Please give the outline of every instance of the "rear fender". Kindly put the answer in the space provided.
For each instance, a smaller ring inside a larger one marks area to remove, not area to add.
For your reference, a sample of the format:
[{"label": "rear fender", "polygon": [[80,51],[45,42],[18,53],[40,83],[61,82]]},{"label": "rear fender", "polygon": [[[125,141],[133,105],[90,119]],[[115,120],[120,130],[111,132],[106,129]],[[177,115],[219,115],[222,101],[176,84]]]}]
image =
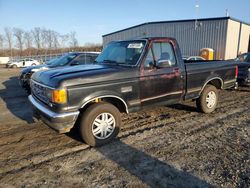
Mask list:
[{"label": "rear fender", "polygon": [[199,95],[200,95],[206,86],[206,85],[210,84],[213,85],[218,89],[223,89],[224,82],[223,82],[222,78],[221,78],[217,76],[215,77],[211,77],[207,79],[205,83],[204,83],[202,88],[200,92],[199,91]]}]

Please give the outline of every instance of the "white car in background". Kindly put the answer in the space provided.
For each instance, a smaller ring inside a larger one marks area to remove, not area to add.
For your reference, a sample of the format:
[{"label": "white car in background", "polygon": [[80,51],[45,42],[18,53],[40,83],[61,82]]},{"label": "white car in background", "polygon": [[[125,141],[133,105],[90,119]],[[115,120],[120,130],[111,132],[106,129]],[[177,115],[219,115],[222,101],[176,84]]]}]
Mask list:
[{"label": "white car in background", "polygon": [[203,57],[199,56],[183,56],[183,60],[192,61],[204,61],[205,59]]},{"label": "white car in background", "polygon": [[36,60],[29,58],[24,58],[26,59],[22,59],[17,61],[11,61],[6,64],[6,67],[9,68],[17,68],[21,67],[20,68],[24,67],[33,66],[40,65],[40,62]]}]

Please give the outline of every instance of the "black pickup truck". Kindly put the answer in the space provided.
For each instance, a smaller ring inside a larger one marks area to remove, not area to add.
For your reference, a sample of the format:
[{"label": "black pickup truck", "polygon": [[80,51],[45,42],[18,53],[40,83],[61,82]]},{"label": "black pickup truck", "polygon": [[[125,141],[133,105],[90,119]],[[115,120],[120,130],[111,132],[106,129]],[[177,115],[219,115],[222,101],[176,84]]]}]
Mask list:
[{"label": "black pickup truck", "polygon": [[35,116],[40,118],[51,127],[61,133],[69,132],[77,122],[82,139],[88,144],[92,146],[99,146],[109,142],[118,134],[121,123],[121,113],[129,113],[138,111],[146,107],[173,104],[192,99],[196,101],[198,109],[205,113],[210,113],[214,111],[218,102],[218,89],[223,89],[230,88],[235,86],[238,69],[234,62],[219,61],[186,63],[182,60],[180,50],[175,39],[171,38],[143,38],[145,39],[111,42],[98,57],[95,63],[62,69],[54,69],[36,72],[32,77],[31,84],[31,89],[32,93],[29,97],[35,112]]},{"label": "black pickup truck", "polygon": [[234,60],[240,63],[238,64],[239,72],[237,80],[240,85],[246,86],[250,86],[250,53],[245,53],[240,55]]}]

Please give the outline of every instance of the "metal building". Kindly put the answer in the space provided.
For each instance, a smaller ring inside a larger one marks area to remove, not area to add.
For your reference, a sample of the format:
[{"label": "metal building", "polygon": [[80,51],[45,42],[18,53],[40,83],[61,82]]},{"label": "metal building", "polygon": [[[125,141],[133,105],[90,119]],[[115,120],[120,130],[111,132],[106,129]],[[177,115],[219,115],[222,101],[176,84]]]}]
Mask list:
[{"label": "metal building", "polygon": [[105,46],[108,42],[118,40],[122,40],[155,36],[156,37],[172,37],[176,38],[178,42],[183,55],[191,56],[199,54],[200,49],[205,48],[211,48],[215,50],[215,59],[231,59],[235,58],[238,54],[250,51],[250,24],[246,23],[234,18],[230,17],[220,17],[216,18],[212,18],[200,19],[170,21],[152,22],[145,23],[138,25],[125,29],[101,36],[103,37],[103,46]]}]

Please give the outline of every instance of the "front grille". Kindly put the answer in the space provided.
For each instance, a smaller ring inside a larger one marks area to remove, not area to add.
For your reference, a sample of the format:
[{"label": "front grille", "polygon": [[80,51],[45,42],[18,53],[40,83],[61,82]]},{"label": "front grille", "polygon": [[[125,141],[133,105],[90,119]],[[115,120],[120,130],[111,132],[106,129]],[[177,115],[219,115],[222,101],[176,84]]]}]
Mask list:
[{"label": "front grille", "polygon": [[31,81],[31,87],[32,95],[33,95],[37,98],[43,102],[47,104],[49,104],[49,100],[46,94],[46,93],[48,89],[47,87],[46,89],[46,87],[39,84],[33,81]]}]

